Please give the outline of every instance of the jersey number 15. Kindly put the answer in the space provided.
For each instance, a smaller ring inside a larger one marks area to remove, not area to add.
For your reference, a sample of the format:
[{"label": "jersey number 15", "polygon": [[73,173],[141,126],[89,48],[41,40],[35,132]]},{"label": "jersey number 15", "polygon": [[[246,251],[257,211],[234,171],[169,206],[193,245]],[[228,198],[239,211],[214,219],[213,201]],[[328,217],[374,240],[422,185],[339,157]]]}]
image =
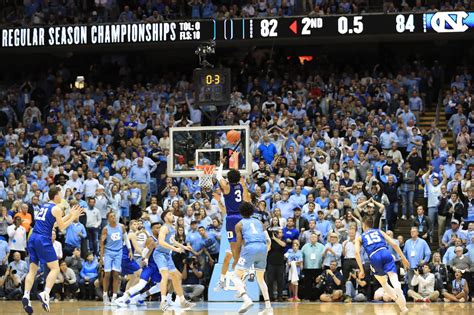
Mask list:
[{"label": "jersey number 15", "polygon": [[377,243],[382,241],[379,234],[375,231],[365,235],[365,239],[366,239],[368,245],[370,245],[374,243]]}]

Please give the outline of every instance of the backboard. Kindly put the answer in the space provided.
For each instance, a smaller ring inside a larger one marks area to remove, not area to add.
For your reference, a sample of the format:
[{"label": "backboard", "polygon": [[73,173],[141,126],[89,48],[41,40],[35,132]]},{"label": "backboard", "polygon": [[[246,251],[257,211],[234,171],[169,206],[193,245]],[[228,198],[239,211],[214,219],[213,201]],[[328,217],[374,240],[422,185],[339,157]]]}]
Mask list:
[{"label": "backboard", "polygon": [[[170,128],[170,153],[168,159],[168,167],[167,172],[168,176],[177,177],[197,177],[200,173],[194,166],[199,165],[212,164],[218,167],[221,163],[221,158],[226,158],[223,168],[224,177],[231,167],[237,163],[239,171],[244,175],[251,174],[252,164],[252,159],[250,153],[250,137],[249,126],[237,126],[210,126],[188,127],[176,127]],[[227,133],[231,130],[236,130],[240,135],[240,139],[237,143],[231,144],[227,139]],[[239,152],[238,161],[235,161],[231,158],[234,151]]]}]

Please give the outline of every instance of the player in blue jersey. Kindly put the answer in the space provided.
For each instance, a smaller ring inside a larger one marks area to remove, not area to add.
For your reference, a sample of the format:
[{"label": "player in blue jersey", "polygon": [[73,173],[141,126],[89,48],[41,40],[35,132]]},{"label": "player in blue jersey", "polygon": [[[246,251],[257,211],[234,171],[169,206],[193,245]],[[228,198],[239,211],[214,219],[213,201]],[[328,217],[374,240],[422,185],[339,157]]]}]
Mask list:
[{"label": "player in blue jersey", "polygon": [[[157,244],[158,240],[161,223],[156,222],[151,225],[152,236],[147,239],[145,246],[142,252],[142,264],[146,265],[143,269],[140,275],[140,278],[137,284],[127,290],[122,297],[116,300],[116,304],[120,306],[127,306],[127,303],[132,304],[142,304],[146,297],[160,292],[160,286],[161,276],[158,267],[153,258],[153,253]],[[150,282],[154,285],[148,290],[141,294],[137,294]]]},{"label": "player in blue jersey", "polygon": [[[243,178],[238,169],[238,164],[235,162],[235,169],[231,169],[227,174],[227,180],[222,177],[222,170],[225,160],[222,160],[220,165],[216,173],[216,177],[219,183],[224,196],[225,210],[223,214],[226,215],[226,230],[230,247],[230,252],[227,251],[223,262],[219,281],[214,289],[215,292],[222,290],[225,286],[225,277],[227,273],[231,259],[233,258],[232,270],[233,268],[234,270],[239,257],[236,254],[236,242],[235,227],[242,218],[239,211],[240,204],[244,201],[251,202],[251,197],[247,189],[244,176]],[[234,160],[238,159],[238,152],[234,152],[232,157]]]},{"label": "player in blue jersey", "polygon": [[239,258],[233,280],[238,292],[239,296],[243,298],[244,302],[238,313],[244,313],[252,307],[253,303],[245,290],[244,284],[242,280],[253,265],[256,272],[257,281],[265,301],[265,311],[272,311],[267,285],[264,279],[264,275],[267,261],[267,254],[271,244],[263,225],[259,220],[251,217],[254,212],[254,205],[248,202],[243,202],[239,208],[242,219],[235,227],[236,235],[236,250]]},{"label": "player in blue jersey", "polygon": [[[106,306],[114,302],[116,298],[120,283],[119,275],[122,271],[122,266],[123,244],[126,244],[128,251],[128,257],[133,260],[133,256],[129,239],[124,226],[117,223],[115,213],[110,211],[107,215],[107,220],[108,224],[103,228],[100,243],[100,262],[104,269],[103,288],[103,301]],[[110,303],[108,293],[111,273],[113,278],[112,287],[112,300]]]},{"label": "player in blue jersey", "polygon": [[29,239],[27,247],[30,257],[30,262],[29,271],[25,280],[25,288],[24,295],[22,299],[23,308],[28,314],[32,314],[33,310],[30,300],[30,292],[35,280],[40,263],[47,265],[50,271],[47,277],[44,291],[38,294],[38,298],[41,303],[45,311],[50,312],[49,301],[50,292],[55,283],[60,270],[57,256],[54,249],[52,239],[52,231],[56,224],[62,232],[78,218],[82,215],[84,209],[77,205],[72,207],[67,215],[63,217],[63,211],[59,205],[61,202],[61,191],[59,187],[51,187],[48,193],[50,202],[43,205],[38,212],[35,213],[35,225],[32,233]]},{"label": "player in blue jersey", "polygon": [[[379,282],[384,290],[397,304],[400,308],[402,313],[408,312],[406,305],[406,301],[400,284],[394,259],[388,247],[387,243],[391,246],[400,257],[402,263],[407,271],[409,268],[409,263],[398,245],[394,242],[392,238],[382,231],[378,229],[373,228],[374,222],[372,216],[367,216],[363,221],[363,234],[356,239],[355,246],[355,256],[359,269],[359,278],[364,280],[365,276],[360,253],[361,245],[368,255],[372,269],[376,278]],[[387,275],[390,280],[391,285],[388,284]]]},{"label": "player in blue jersey", "polygon": [[161,290],[161,302],[160,307],[162,311],[166,311],[170,306],[166,299],[168,280],[170,278],[179,301],[179,305],[183,308],[189,308],[194,306],[195,304],[187,301],[184,296],[181,281],[181,273],[176,268],[172,259],[171,253],[174,252],[182,253],[185,251],[190,251],[193,249],[188,246],[182,245],[174,239],[175,231],[173,227],[174,216],[171,210],[166,210],[161,214],[161,218],[164,223],[160,230],[158,240],[158,246],[154,249],[153,258],[158,267],[161,277],[160,292]]},{"label": "player in blue jersey", "polygon": [[[127,247],[124,243],[122,250],[122,262],[121,266],[122,270],[121,272],[122,276],[127,276],[128,278],[126,289],[127,290],[136,284],[138,280],[140,275],[141,269],[139,265],[135,260],[130,258],[130,252]],[[133,256],[133,246],[132,248],[132,258]]]}]

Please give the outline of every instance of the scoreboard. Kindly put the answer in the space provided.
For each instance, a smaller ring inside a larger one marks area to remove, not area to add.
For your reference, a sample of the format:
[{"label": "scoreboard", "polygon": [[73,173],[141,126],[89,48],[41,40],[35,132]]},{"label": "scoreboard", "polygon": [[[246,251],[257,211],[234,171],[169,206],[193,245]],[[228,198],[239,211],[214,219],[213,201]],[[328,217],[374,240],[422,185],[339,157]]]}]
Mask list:
[{"label": "scoreboard", "polygon": [[11,28],[1,29],[0,36],[0,52],[11,48],[34,47],[53,47],[88,46],[119,44],[139,44],[194,43],[212,40],[219,42],[230,41],[249,40],[315,38],[313,39],[384,35],[407,38],[413,34],[421,36],[425,34],[438,35],[448,39],[450,34],[464,34],[468,36],[474,34],[474,12],[459,11],[443,12],[384,14],[345,15],[313,17],[306,16],[292,17],[246,18],[212,20],[170,21],[154,23],[105,24],[75,25]]}]

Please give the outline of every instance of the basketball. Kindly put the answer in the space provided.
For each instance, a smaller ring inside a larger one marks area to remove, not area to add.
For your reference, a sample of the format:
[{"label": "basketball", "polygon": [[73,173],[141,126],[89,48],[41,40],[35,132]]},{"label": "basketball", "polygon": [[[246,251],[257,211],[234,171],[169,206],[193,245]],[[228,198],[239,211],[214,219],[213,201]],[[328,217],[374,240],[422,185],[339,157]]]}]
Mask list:
[{"label": "basketball", "polygon": [[229,143],[234,144],[238,143],[240,140],[240,132],[239,132],[235,130],[231,130],[227,132],[227,139]]}]

